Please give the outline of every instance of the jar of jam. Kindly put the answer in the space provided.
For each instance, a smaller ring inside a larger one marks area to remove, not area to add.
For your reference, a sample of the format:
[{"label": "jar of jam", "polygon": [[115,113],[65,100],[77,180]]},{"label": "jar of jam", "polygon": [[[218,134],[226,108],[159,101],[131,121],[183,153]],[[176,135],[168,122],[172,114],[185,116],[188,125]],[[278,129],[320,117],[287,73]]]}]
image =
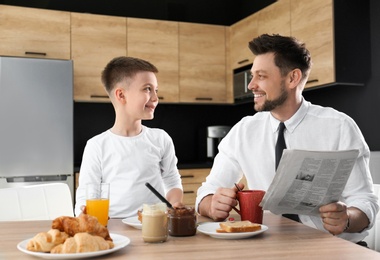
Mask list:
[{"label": "jar of jam", "polygon": [[197,219],[194,208],[192,207],[186,207],[184,208],[177,208],[175,209],[171,208],[168,210],[169,222],[168,226],[169,230],[169,235],[172,236],[191,236],[195,235],[196,231],[196,227]]}]

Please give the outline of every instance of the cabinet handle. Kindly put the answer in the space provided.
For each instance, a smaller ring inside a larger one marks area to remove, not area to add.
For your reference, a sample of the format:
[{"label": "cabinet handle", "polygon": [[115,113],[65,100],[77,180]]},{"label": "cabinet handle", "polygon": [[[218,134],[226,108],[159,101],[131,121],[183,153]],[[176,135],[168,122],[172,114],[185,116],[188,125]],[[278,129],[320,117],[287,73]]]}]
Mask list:
[{"label": "cabinet handle", "polygon": [[317,82],[320,80],[316,79],[311,79],[313,80],[309,80],[305,83],[307,84]]},{"label": "cabinet handle", "polygon": [[191,194],[195,192],[193,191],[185,191],[182,193],[187,194]]},{"label": "cabinet handle", "polygon": [[204,101],[209,101],[213,99],[210,97],[196,97],[195,100]]},{"label": "cabinet handle", "polygon": [[194,175],[183,175],[180,177],[185,178],[194,178]]},{"label": "cabinet handle", "polygon": [[45,56],[48,54],[41,52],[31,52],[27,51],[26,50],[25,55],[36,55]]},{"label": "cabinet handle", "polygon": [[105,95],[90,95],[91,98],[109,98],[109,96]]},{"label": "cabinet handle", "polygon": [[247,59],[246,59],[239,61],[238,64],[240,64],[250,61]]},{"label": "cabinet handle", "polygon": [[162,96],[158,96],[159,101],[160,100],[164,100],[164,97]]}]

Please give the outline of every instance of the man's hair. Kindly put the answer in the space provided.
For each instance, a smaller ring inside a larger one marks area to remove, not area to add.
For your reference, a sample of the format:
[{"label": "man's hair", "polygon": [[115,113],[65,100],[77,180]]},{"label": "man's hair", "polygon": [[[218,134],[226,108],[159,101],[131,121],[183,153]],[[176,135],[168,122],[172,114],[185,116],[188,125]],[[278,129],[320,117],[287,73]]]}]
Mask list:
[{"label": "man's hair", "polygon": [[274,61],[277,67],[279,67],[282,76],[286,75],[292,70],[297,68],[301,70],[303,79],[306,79],[310,71],[312,64],[311,56],[308,50],[306,49],[305,44],[297,40],[296,38],[283,36],[276,34],[271,35],[263,34],[249,42],[249,48],[255,56],[262,54],[270,53],[274,53]]},{"label": "man's hair", "polygon": [[121,56],[122,57],[117,57],[111,60],[106,66],[102,72],[101,77],[102,82],[107,92],[110,94],[114,87],[117,83],[121,82],[127,78],[132,78],[139,72],[144,71],[157,73],[158,69],[154,65],[147,61],[138,58]]}]

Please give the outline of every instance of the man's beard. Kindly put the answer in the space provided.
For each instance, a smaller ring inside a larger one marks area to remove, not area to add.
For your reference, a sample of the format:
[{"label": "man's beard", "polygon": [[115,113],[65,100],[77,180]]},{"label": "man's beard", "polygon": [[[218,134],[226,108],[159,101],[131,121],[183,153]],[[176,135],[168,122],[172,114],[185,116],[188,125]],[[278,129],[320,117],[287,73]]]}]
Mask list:
[{"label": "man's beard", "polygon": [[277,107],[281,105],[287,100],[288,94],[285,89],[285,82],[283,79],[281,82],[281,92],[279,97],[273,100],[265,100],[264,104],[260,107],[255,103],[255,105],[254,107],[257,112],[266,111],[271,111]]}]

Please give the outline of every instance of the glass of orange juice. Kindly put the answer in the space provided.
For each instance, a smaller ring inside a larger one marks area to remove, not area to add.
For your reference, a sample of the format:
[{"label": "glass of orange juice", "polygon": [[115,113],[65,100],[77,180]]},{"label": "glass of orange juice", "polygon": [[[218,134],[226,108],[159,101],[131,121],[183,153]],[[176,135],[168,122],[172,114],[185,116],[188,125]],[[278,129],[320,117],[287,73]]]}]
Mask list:
[{"label": "glass of orange juice", "polygon": [[103,225],[103,226],[107,226],[108,222],[109,205],[110,185],[109,183],[102,183],[98,184],[87,184],[86,189],[86,210],[88,214],[97,218],[99,223]]}]

